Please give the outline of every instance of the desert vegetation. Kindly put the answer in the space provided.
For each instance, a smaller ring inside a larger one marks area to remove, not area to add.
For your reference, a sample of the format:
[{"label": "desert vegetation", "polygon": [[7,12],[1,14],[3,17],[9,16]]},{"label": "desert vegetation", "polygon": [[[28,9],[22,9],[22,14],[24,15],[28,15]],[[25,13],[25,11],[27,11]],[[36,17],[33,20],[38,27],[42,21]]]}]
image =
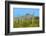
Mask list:
[{"label": "desert vegetation", "polygon": [[20,28],[31,27],[39,27],[39,16],[34,16],[29,14],[25,14],[27,15],[17,17],[13,17],[13,27],[16,28]]}]

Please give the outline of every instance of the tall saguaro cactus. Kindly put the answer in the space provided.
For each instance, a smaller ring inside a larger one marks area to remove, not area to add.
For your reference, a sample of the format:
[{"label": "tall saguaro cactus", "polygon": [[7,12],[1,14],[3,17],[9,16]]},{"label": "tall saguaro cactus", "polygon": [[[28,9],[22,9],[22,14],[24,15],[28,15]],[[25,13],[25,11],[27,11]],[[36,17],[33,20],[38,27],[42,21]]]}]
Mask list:
[{"label": "tall saguaro cactus", "polygon": [[32,25],[34,21],[33,22],[34,18],[34,10],[33,8],[32,15]]}]

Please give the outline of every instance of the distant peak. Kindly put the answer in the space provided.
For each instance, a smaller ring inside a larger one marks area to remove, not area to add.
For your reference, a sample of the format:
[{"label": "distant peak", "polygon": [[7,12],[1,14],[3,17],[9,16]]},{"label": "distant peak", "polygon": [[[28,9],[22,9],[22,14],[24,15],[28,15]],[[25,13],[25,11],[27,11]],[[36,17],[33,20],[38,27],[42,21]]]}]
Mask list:
[{"label": "distant peak", "polygon": [[32,15],[28,13],[27,13],[26,15]]}]

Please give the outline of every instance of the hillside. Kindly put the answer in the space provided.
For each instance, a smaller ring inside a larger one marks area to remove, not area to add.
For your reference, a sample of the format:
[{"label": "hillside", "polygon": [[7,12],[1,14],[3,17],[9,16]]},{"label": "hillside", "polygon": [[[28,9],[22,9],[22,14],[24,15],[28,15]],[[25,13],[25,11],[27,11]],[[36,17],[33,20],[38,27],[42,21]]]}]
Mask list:
[{"label": "hillside", "polygon": [[19,28],[24,27],[38,27],[39,25],[39,17],[37,16],[28,15],[24,15],[24,16],[13,17],[14,21],[13,19],[14,23],[13,22],[14,26],[13,24],[14,28],[18,28],[21,27]]}]

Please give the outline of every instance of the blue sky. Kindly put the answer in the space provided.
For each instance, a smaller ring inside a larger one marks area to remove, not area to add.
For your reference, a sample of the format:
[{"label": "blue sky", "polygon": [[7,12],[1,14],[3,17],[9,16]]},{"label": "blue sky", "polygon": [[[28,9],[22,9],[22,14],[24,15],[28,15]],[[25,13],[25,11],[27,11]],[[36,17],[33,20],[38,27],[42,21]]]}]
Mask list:
[{"label": "blue sky", "polygon": [[22,16],[26,14],[27,13],[32,14],[32,12],[34,12],[33,15],[35,16],[39,16],[39,9],[37,8],[38,9],[34,8],[13,8],[13,16]]}]

